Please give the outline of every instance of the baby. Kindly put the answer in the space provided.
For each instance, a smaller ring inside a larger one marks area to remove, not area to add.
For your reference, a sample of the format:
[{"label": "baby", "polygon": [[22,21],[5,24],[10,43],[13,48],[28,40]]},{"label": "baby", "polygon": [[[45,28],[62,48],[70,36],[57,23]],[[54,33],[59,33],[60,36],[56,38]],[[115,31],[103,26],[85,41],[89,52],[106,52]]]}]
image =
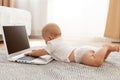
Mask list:
[{"label": "baby", "polygon": [[65,44],[62,39],[61,35],[61,31],[58,25],[54,23],[49,23],[43,27],[42,32],[42,36],[46,43],[46,47],[42,49],[36,50],[34,50],[30,53],[25,54],[25,55],[30,56],[36,57],[46,55],[48,54],[52,56],[55,60],[59,61],[70,62],[82,63],[86,65],[93,66],[97,67],[102,65],[102,64],[111,52],[117,51],[118,53],[120,50],[120,46],[118,45],[111,44],[107,44],[103,45],[100,49],[96,50],[95,50],[90,47],[81,47],[79,48],[71,47]]}]

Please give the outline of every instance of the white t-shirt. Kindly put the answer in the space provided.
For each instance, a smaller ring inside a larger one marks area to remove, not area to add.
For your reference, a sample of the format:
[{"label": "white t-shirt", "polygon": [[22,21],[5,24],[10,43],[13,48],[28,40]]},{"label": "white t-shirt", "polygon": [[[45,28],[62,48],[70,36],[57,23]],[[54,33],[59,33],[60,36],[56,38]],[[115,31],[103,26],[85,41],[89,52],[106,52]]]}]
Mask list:
[{"label": "white t-shirt", "polygon": [[72,47],[71,47],[64,43],[61,37],[54,39],[47,42],[47,47],[46,45],[45,49],[48,53],[49,54],[54,58],[54,59],[59,61],[70,62],[68,58],[73,50],[74,49],[76,48]]}]

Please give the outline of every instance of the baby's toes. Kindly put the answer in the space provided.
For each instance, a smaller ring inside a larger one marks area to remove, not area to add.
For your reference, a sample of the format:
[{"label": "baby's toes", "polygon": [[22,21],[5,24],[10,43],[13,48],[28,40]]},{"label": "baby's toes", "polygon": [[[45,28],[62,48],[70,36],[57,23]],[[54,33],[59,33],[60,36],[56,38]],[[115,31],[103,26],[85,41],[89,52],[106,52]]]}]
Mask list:
[{"label": "baby's toes", "polygon": [[118,45],[115,46],[117,52],[120,52],[120,46]]}]

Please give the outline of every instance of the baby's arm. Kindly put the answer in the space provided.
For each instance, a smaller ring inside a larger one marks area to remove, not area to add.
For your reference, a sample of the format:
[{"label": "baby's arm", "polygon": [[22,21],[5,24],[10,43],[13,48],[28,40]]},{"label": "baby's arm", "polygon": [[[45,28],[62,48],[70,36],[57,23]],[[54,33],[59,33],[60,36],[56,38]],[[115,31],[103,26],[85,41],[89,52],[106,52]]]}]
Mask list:
[{"label": "baby's arm", "polygon": [[40,56],[47,55],[49,53],[44,49],[41,49],[37,50],[31,50],[33,51],[24,55],[28,56],[39,57]]}]

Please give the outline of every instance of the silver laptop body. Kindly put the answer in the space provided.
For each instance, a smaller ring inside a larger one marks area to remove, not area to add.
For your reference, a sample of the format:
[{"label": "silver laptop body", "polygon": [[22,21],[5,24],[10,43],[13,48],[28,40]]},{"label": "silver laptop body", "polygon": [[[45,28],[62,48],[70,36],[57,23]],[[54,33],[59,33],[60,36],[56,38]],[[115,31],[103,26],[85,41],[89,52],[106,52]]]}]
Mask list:
[{"label": "silver laptop body", "polygon": [[34,49],[38,49],[36,48],[30,48],[29,39],[27,35],[26,29],[25,26],[19,26],[21,25],[16,26],[15,24],[15,26],[9,25],[5,26],[2,26],[2,34],[5,46],[7,57],[9,61],[19,62],[26,63],[41,64],[46,64],[52,60],[54,60],[50,57],[52,56],[47,55],[39,57],[32,57],[26,56],[23,54],[25,54],[32,51]]}]

